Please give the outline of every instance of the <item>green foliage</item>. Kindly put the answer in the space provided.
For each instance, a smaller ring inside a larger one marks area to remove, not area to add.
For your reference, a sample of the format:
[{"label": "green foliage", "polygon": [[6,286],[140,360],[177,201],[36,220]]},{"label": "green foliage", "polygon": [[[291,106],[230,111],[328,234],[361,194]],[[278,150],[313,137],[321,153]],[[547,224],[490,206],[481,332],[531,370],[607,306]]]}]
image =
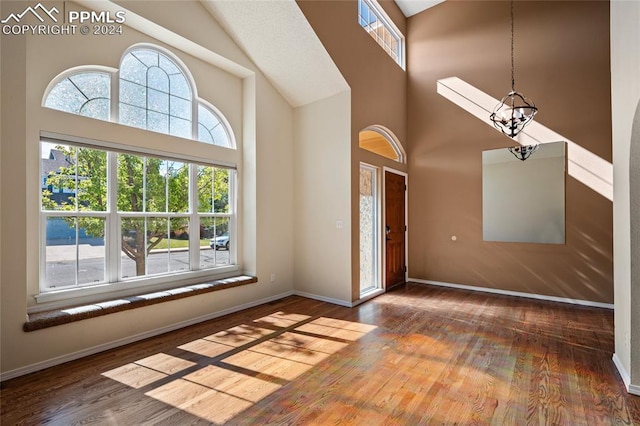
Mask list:
[{"label": "green foliage", "polygon": [[[162,213],[189,213],[189,168],[187,164],[151,157],[145,157],[129,154],[117,154],[117,192],[116,207],[119,212],[158,212],[158,217],[136,218],[121,218],[121,250],[135,262],[138,276],[145,273],[145,255],[158,246],[163,239],[170,237],[179,239],[188,236],[189,223],[187,218],[169,218]],[[105,151],[59,145],[55,148],[64,154],[68,165],[49,175],[46,184],[54,188],[65,188],[74,192],[64,199],[54,199],[54,194],[48,188],[42,191],[42,208],[49,210],[106,212],[107,208],[107,155]],[[229,171],[208,166],[198,166],[198,212],[229,212]],[[89,236],[102,238],[105,234],[105,220],[98,217],[77,217],[79,227],[84,228]],[[67,221],[70,226],[75,226],[76,217],[68,217]]]},{"label": "green foliage", "polygon": [[229,170],[225,169],[215,168],[207,166],[198,166],[198,212],[229,213]]}]

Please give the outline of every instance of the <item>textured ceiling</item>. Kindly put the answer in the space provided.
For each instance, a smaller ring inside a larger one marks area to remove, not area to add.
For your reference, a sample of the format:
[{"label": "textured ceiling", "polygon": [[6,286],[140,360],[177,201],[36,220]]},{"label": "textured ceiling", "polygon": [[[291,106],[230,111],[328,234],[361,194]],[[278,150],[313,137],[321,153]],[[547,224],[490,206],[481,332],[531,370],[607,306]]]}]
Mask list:
[{"label": "textured ceiling", "polygon": [[445,0],[394,0],[399,7],[405,16],[405,17],[409,17],[416,14],[421,12],[426,9],[436,5],[444,1]]},{"label": "textured ceiling", "polygon": [[227,32],[293,107],[304,105],[350,89],[348,85],[294,0],[248,1],[225,1],[201,0],[204,5]]}]

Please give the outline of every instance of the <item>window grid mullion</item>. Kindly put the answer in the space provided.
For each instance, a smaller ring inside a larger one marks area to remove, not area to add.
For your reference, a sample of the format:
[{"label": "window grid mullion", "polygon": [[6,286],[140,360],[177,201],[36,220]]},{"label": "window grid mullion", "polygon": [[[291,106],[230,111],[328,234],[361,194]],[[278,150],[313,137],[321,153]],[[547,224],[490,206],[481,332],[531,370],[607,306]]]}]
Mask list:
[{"label": "window grid mullion", "polygon": [[[75,287],[79,287],[79,223],[78,218],[76,215],[74,220],[75,224]],[[76,194],[76,204],[77,202],[77,192]],[[77,166],[76,169],[77,171]]]},{"label": "window grid mullion", "polygon": [[190,162],[189,167],[189,220],[190,236],[194,236],[189,239],[189,256],[190,270],[199,270],[200,268],[200,219],[197,211],[198,201],[198,192],[197,188],[198,180],[198,165]]},{"label": "window grid mullion", "polygon": [[120,234],[121,230],[121,226],[117,210],[117,154],[114,152],[107,152],[107,204],[108,214],[106,222],[106,231],[107,237],[105,243],[107,245],[106,256],[106,280],[108,283],[120,281],[120,263],[121,239]]},{"label": "window grid mullion", "polygon": [[231,240],[236,243],[232,245],[229,255],[229,260],[230,264],[237,264],[237,250],[238,244],[237,227],[236,206],[237,200],[236,191],[236,173],[230,171],[229,174],[228,197],[229,209],[229,233]]}]

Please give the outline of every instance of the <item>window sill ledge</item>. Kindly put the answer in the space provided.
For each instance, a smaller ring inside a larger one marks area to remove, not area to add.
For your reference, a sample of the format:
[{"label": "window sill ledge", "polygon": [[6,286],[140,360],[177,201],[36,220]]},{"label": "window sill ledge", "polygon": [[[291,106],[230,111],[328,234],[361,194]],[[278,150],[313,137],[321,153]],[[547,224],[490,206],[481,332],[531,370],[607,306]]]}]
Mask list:
[{"label": "window sill ledge", "polygon": [[23,331],[28,332],[56,326],[124,311],[211,292],[258,282],[257,277],[247,276],[236,276],[228,278],[161,291],[79,306],[29,314],[28,320],[23,326]]}]

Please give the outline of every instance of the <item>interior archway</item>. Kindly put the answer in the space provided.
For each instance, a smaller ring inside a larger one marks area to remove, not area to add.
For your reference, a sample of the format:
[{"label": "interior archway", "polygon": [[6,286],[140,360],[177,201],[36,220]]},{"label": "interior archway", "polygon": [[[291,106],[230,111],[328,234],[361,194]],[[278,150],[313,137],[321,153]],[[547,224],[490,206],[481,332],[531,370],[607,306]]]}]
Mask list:
[{"label": "interior archway", "polygon": [[402,146],[392,132],[388,129],[382,126],[376,125],[372,125],[362,130],[359,134],[359,147],[366,150],[382,156],[400,163],[406,163],[406,155]]}]

